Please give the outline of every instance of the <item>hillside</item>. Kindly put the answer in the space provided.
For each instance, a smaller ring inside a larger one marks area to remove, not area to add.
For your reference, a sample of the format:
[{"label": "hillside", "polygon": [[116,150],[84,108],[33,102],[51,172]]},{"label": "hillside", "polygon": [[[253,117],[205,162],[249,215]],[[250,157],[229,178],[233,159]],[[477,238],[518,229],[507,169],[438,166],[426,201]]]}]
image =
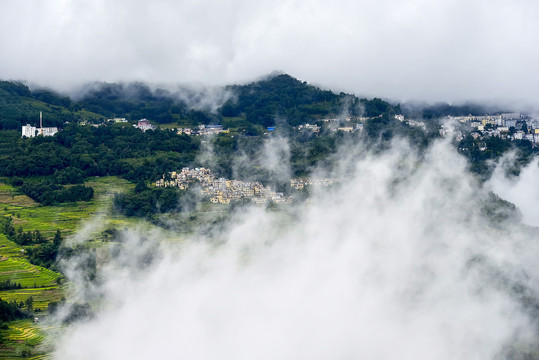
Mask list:
[{"label": "hillside", "polygon": [[36,125],[39,118],[39,111],[43,112],[46,126],[54,126],[62,128],[66,122],[79,122],[86,121],[99,123],[109,118],[120,117],[133,121],[146,118],[158,124],[176,123],[186,126],[196,126],[200,124],[220,123],[231,118],[238,118],[244,122],[232,124],[244,129],[252,125],[260,125],[264,127],[274,125],[277,118],[288,119],[290,126],[317,120],[324,116],[333,116],[343,111],[343,107],[352,115],[376,116],[391,110],[398,113],[400,110],[379,99],[368,100],[342,93],[338,94],[309,85],[289,75],[282,74],[245,85],[230,85],[220,91],[225,103],[208,105],[195,103],[205,96],[204,90],[181,87],[171,90],[160,88],[153,89],[142,83],[97,83],[88,85],[79,91],[76,98],[59,94],[49,89],[32,89],[20,82],[0,81],[0,129],[18,129],[26,123]]}]

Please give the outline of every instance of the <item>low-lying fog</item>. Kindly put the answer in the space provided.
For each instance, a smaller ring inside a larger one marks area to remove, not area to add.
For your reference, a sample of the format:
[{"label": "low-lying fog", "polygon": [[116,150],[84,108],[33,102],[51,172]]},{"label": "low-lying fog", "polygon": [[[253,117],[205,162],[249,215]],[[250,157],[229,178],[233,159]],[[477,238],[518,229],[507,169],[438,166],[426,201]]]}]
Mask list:
[{"label": "low-lying fog", "polygon": [[[520,224],[514,215],[484,211],[493,197],[488,193],[492,187],[500,196],[516,202],[537,174],[536,163],[523,170],[520,182],[480,186],[466,171],[466,161],[445,142],[438,142],[420,157],[405,142],[395,142],[390,151],[377,155],[357,149],[342,149],[340,167],[330,175],[341,182],[331,189],[313,190],[311,200],[278,212],[257,207],[239,209],[225,226],[187,239],[163,242],[161,231],[133,229],[122,234],[124,240],[115,254],[100,270],[97,284],[83,283],[74,262],[64,264],[67,274],[75,283],[70,301],[88,301],[97,308],[94,318],[70,325],[58,340],[55,359],[259,359],[493,359],[510,357],[516,350],[527,351],[539,342],[537,333],[539,277],[539,246],[537,230]],[[522,207],[523,219],[532,226],[538,224],[529,220],[528,207]],[[88,226],[100,226],[105,219],[99,219]],[[84,238],[76,235],[72,241]]]}]

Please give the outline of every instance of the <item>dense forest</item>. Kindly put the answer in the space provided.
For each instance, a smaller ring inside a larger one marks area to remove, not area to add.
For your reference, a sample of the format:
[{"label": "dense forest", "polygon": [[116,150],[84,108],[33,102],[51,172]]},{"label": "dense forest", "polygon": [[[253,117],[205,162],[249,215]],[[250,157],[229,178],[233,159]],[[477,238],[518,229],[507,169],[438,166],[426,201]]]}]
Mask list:
[{"label": "dense forest", "polygon": [[[19,186],[29,181],[37,186],[38,182],[54,191],[59,190],[58,184],[80,184],[89,176],[121,175],[128,179],[135,181],[141,178],[148,178],[171,171],[191,163],[199,146],[196,138],[180,135],[170,130],[158,130],[145,133],[132,127],[113,124],[97,127],[69,124],[54,137],[21,138],[18,131],[0,131],[0,176],[12,177],[13,184]],[[46,183],[34,179],[22,180],[22,178],[47,176],[51,181]],[[53,202],[62,202],[62,193],[57,193]],[[31,196],[32,188],[23,186],[24,192]],[[81,188],[76,188],[72,193],[80,192]]]}]

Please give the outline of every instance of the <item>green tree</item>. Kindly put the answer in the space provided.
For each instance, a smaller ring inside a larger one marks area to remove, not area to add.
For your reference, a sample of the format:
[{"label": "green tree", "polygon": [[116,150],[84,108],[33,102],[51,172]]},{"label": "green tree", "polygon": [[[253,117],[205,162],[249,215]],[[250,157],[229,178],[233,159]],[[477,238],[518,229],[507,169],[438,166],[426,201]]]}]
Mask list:
[{"label": "green tree", "polygon": [[134,191],[138,194],[148,189],[146,184],[144,180],[139,180],[136,185]]},{"label": "green tree", "polygon": [[32,296],[28,297],[24,304],[26,307],[28,311],[32,311],[33,310],[33,306],[34,300]]},{"label": "green tree", "polygon": [[59,248],[63,240],[61,234],[60,229],[57,229],[57,230],[54,237],[53,242],[54,247],[57,249]]}]

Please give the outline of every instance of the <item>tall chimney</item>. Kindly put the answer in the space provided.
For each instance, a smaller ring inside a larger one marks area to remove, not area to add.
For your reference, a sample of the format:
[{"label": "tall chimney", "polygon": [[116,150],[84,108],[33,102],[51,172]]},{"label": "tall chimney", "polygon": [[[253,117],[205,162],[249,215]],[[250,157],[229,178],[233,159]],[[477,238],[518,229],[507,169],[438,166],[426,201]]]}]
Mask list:
[{"label": "tall chimney", "polygon": [[40,127],[42,130],[42,113],[40,110]]}]

